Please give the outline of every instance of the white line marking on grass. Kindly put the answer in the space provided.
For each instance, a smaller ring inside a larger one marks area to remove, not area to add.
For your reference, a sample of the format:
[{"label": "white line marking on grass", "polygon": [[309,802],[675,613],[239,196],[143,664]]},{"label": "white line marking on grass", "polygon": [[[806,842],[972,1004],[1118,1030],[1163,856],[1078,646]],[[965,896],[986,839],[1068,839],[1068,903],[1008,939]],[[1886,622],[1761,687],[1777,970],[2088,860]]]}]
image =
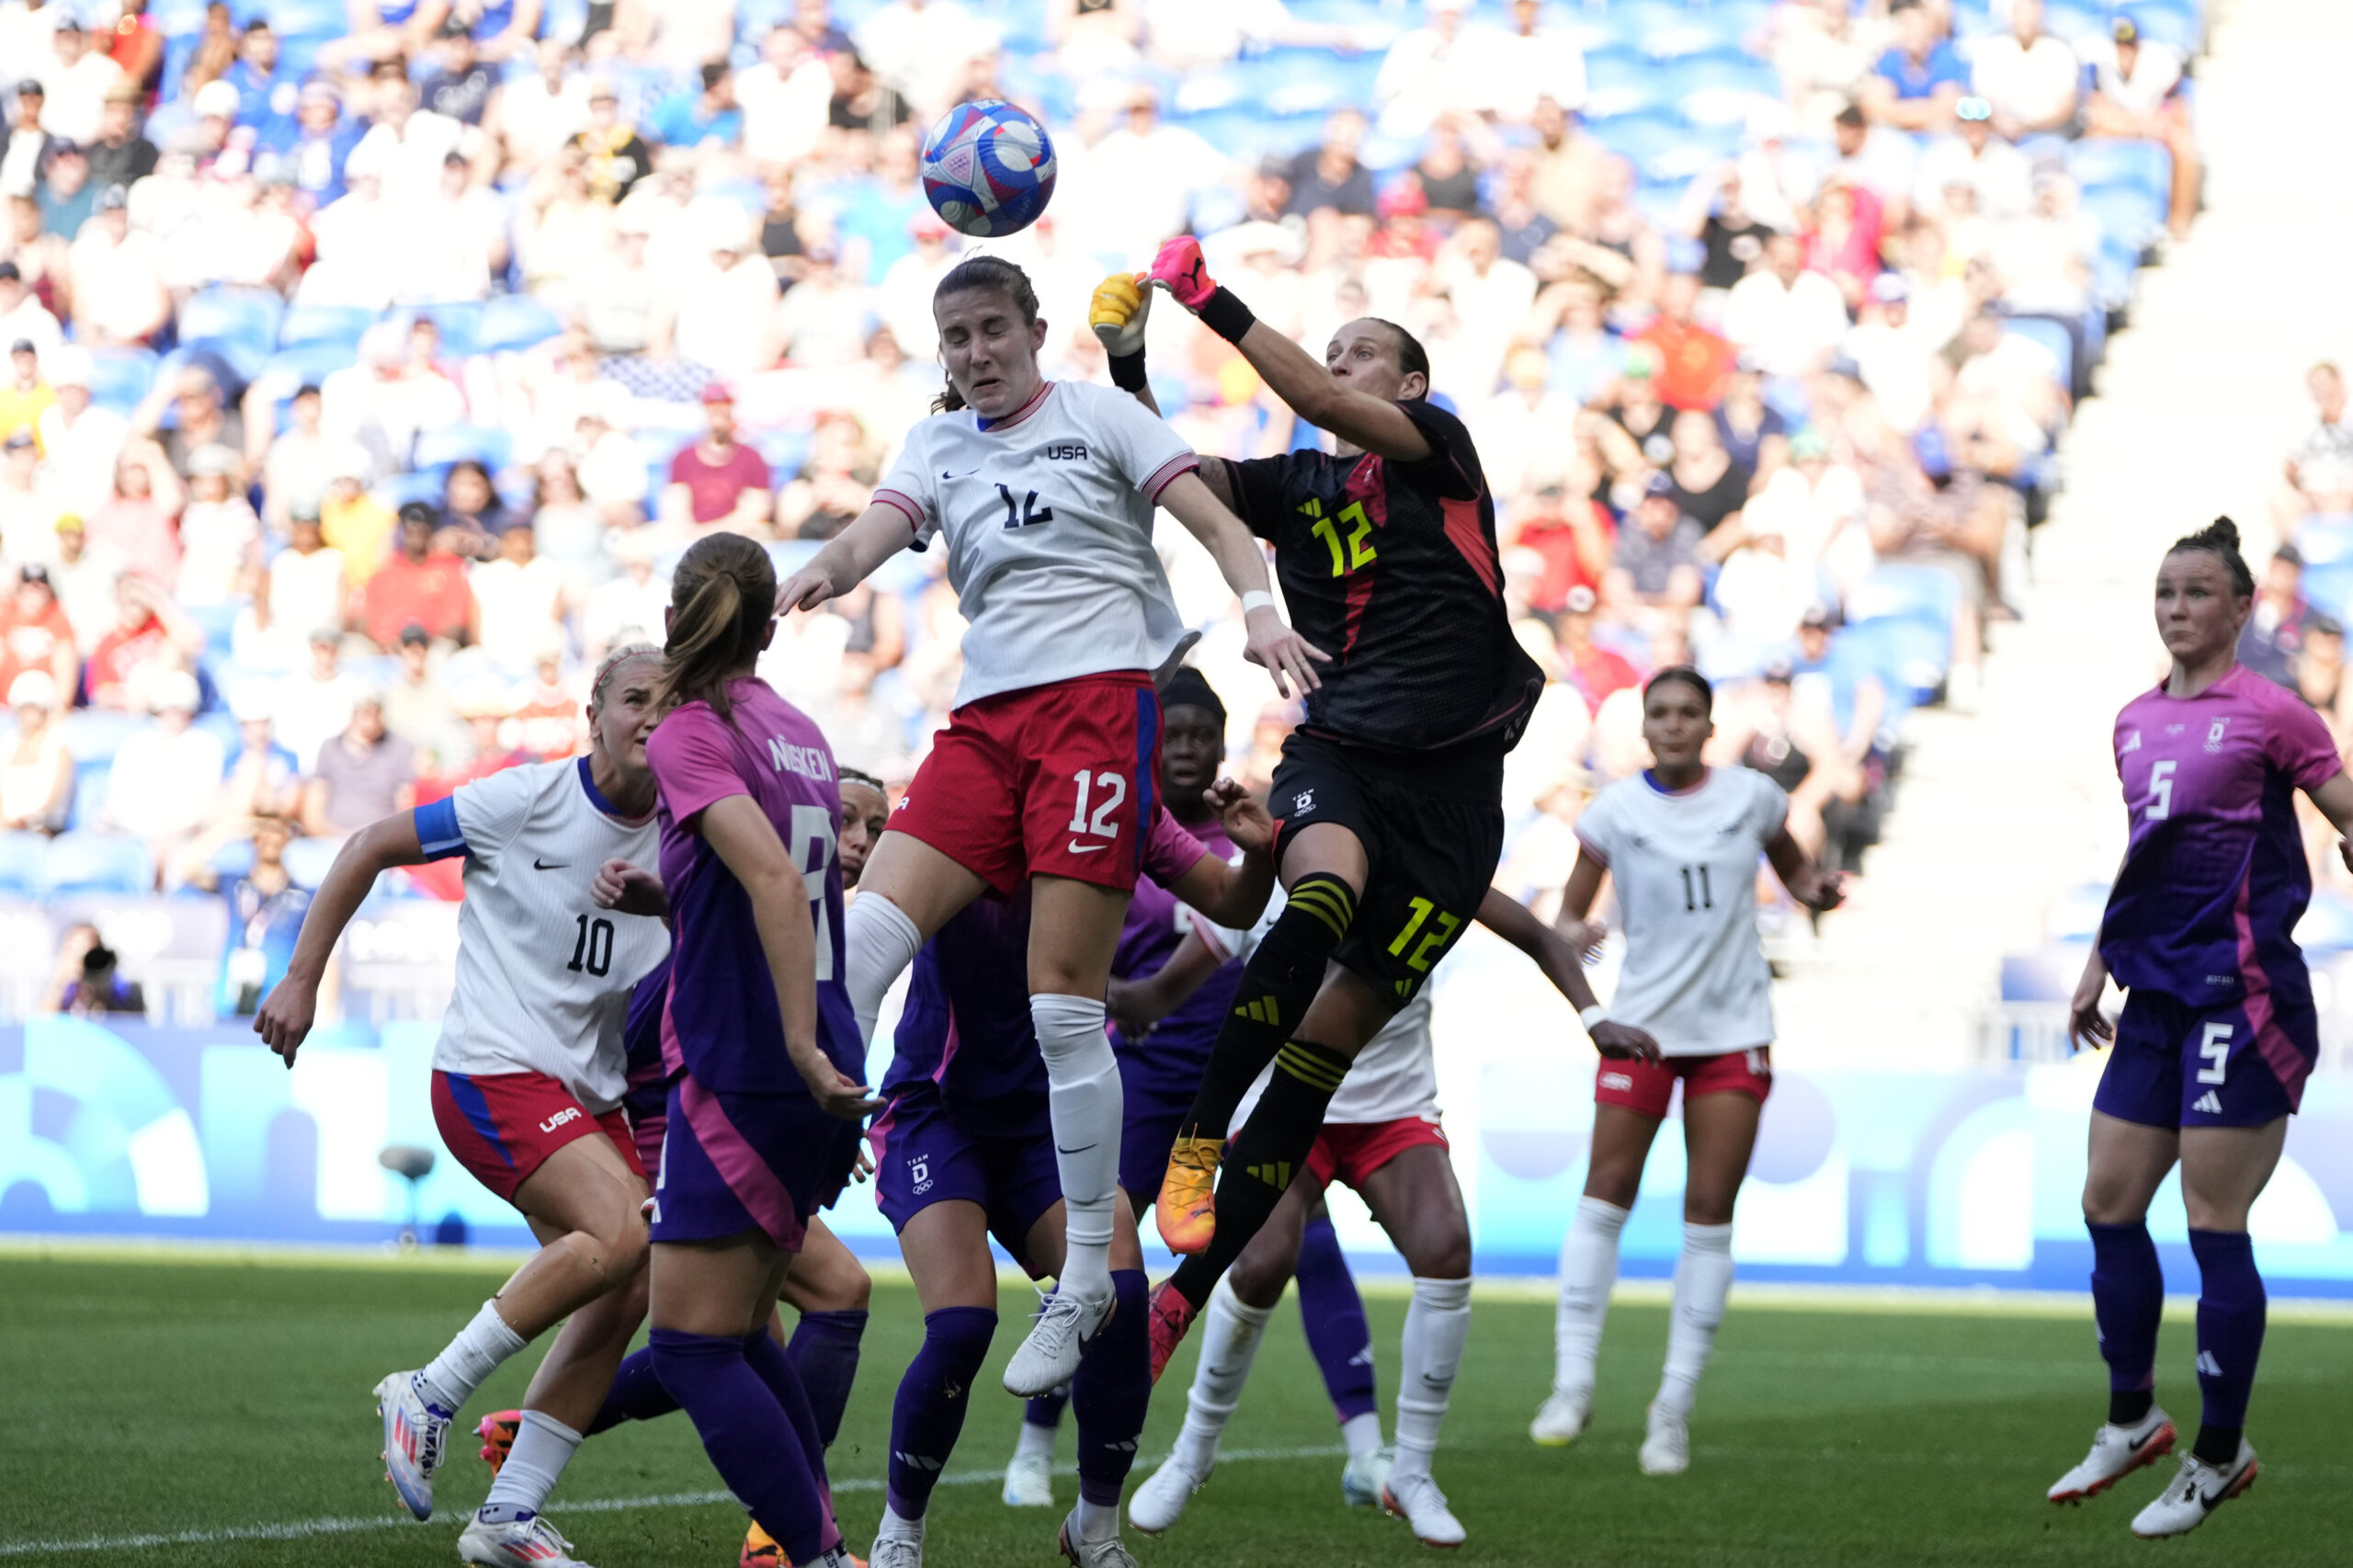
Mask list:
[{"label": "white line marking on grass", "polygon": [[[217,1528],[62,1540],[0,1541],[0,1558],[43,1554],[69,1554],[256,1541],[290,1540],[409,1527],[419,1523],[404,1515],[325,1517]],[[550,1505],[549,1516],[614,1513],[638,1509],[685,1507],[733,1502],[732,1494],[722,1490],[703,1491],[575,1501],[558,1498]],[[1224,1450],[1220,1455],[1220,1464],[1279,1461],[1344,1456],[1347,1450],[1342,1445]],[[1002,1483],[1003,1470],[967,1470],[939,1477],[937,1486],[995,1485]],[[877,1492],[885,1484],[877,1477],[851,1477],[832,1483],[835,1494]],[[430,1523],[461,1523],[472,1512],[440,1511]],[[1137,1470],[1159,1463],[1166,1455],[1138,1458]],[[1057,1465],[1058,1475],[1076,1475],[1075,1464]]]}]

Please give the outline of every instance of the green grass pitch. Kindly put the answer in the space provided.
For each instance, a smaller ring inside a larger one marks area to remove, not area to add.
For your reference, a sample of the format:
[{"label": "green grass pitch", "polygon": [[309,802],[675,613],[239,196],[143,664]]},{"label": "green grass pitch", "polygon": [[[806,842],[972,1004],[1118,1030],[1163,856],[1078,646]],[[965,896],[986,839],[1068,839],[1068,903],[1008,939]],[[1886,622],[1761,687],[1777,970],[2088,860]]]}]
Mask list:
[{"label": "green grass pitch", "polygon": [[[1480,1300],[1438,1472],[1471,1533],[1461,1561],[1499,1564],[1867,1564],[2346,1563],[2353,1467],[2340,1440],[2353,1399],[2353,1336],[2340,1322],[2274,1322],[2250,1430],[2265,1459],[2261,1483],[2188,1540],[2152,1545],[2129,1537],[2129,1516],[2160,1483],[2153,1471],[2081,1510],[2049,1507],[2041,1490],[2082,1451],[2104,1405],[2087,1311],[1837,1310],[1742,1300],[1738,1288],[1695,1415],[1692,1471],[1667,1481],[1641,1477],[1633,1458],[1664,1346],[1661,1307],[1620,1302],[1608,1322],[1595,1426],[1569,1450],[1534,1449],[1524,1426],[1550,1381],[1552,1311],[1540,1300]],[[245,1262],[18,1255],[0,1258],[0,1365],[7,1369],[0,1432],[0,1563],[373,1567],[454,1563],[456,1521],[407,1522],[381,1477],[369,1388],[384,1371],[423,1362],[498,1282],[495,1266]],[[1129,1541],[1143,1566],[1388,1564],[1424,1556],[1399,1524],[1341,1506],[1332,1420],[1290,1308],[1273,1325],[1220,1471],[1171,1534]],[[676,1416],[594,1438],[573,1464],[550,1513],[597,1568],[733,1564],[743,1517],[728,1502],[678,1500],[718,1485],[687,1423]],[[1005,1508],[988,1474],[1010,1454],[1019,1406],[994,1388],[1029,1299],[1008,1291],[991,1369],[933,1511],[928,1556],[937,1568],[1051,1562],[1059,1512]],[[862,1554],[878,1517],[891,1394],[920,1334],[912,1290],[880,1281],[858,1387],[832,1465],[852,1547]],[[2177,1314],[2165,1328],[2159,1394],[2194,1429],[2188,1324]],[[478,1502],[487,1479],[461,1424],[438,1493],[450,1510]],[[1143,1449],[1164,1453],[1180,1421],[1188,1349],[1157,1397]],[[1404,1301],[1377,1291],[1369,1303],[1388,1400]],[[478,1395],[466,1418],[515,1403],[537,1356],[527,1352]],[[259,1528],[334,1521],[300,1539],[256,1539]]]}]

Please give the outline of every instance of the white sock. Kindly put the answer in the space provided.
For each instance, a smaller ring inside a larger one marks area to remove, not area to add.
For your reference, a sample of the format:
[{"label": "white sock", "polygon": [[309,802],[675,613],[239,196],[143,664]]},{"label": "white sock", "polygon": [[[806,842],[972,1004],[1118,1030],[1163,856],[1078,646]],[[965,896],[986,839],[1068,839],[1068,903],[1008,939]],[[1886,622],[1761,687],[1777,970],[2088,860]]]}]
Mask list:
[{"label": "white sock", "polygon": [[1415,1278],[1404,1329],[1395,1427],[1396,1460],[1394,1473],[1401,1476],[1427,1475],[1467,1337],[1471,1315],[1471,1280]]},{"label": "white sock", "polygon": [[1573,1222],[1562,1244],[1559,1259],[1554,1392],[1569,1394],[1591,1391],[1603,1324],[1618,1269],[1620,1235],[1630,1211],[1590,1196],[1579,1199]]},{"label": "white sock", "polygon": [[1054,1452],[1057,1426],[1037,1425],[1025,1419],[1021,1424],[1017,1442],[1016,1458],[1020,1459],[1037,1457],[1051,1460]]},{"label": "white sock", "polygon": [[900,974],[912,965],[922,945],[921,933],[905,913],[883,897],[870,893],[852,901],[846,915],[844,929],[846,981],[862,1043],[870,1043],[884,997]]},{"label": "white sock", "polygon": [[499,1316],[494,1301],[485,1302],[472,1320],[420,1373],[421,1392],[429,1403],[452,1416],[503,1361],[525,1348],[527,1343]]},{"label": "white sock", "polygon": [[887,1501],[878,1533],[878,1538],[911,1541],[920,1545],[925,1537],[926,1518],[923,1515],[911,1519],[898,1516]]},{"label": "white sock", "polygon": [[1032,1020],[1049,1077],[1049,1103],[1061,1187],[1065,1204],[1066,1256],[1056,1288],[1097,1301],[1111,1294],[1108,1256],[1113,1233],[1123,1111],[1122,1089],[1116,1059],[1105,1031],[1106,1008],[1100,1000],[1040,993],[1029,997]]},{"label": "white sock", "polygon": [[1203,1475],[1214,1463],[1222,1433],[1236,1407],[1273,1309],[1250,1307],[1233,1295],[1228,1277],[1221,1277],[1212,1290],[1203,1323],[1196,1373],[1188,1393],[1187,1412],[1174,1454],[1192,1474]]},{"label": "white sock", "polygon": [[539,1411],[523,1411],[509,1453],[493,1483],[478,1517],[489,1523],[512,1519],[517,1511],[540,1512],[584,1436]]},{"label": "white sock", "polygon": [[1688,1417],[1695,1401],[1697,1384],[1711,1354],[1734,1272],[1731,1226],[1686,1223],[1684,1246],[1675,1272],[1668,1346],[1657,1405],[1671,1414]]},{"label": "white sock", "polygon": [[1115,1540],[1119,1537],[1119,1507],[1115,1505],[1109,1506],[1091,1504],[1082,1496],[1078,1502],[1074,1516],[1076,1540],[1091,1543]]},{"label": "white sock", "polygon": [[1341,1423],[1340,1431],[1348,1454],[1352,1458],[1377,1451],[1382,1445],[1382,1435],[1377,1412],[1366,1412]]}]

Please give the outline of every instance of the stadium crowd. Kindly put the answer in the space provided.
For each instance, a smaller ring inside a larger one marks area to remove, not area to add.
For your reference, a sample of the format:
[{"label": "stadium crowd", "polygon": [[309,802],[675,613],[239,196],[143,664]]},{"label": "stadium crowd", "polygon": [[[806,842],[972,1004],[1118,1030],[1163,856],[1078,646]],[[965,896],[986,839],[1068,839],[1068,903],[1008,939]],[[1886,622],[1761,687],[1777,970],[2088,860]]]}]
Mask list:
[{"label": "stadium crowd", "polygon": [[[1576,848],[1567,826],[1593,787],[1641,765],[1635,688],[1646,670],[1689,657],[1728,682],[1717,747],[1789,787],[1807,846],[1852,870],[1886,802],[1901,713],[1921,699],[1973,704],[1986,622],[2006,618],[2056,478],[2055,446],[2143,256],[2197,210],[2187,77],[2200,27],[2195,0],[2046,15],[2042,0],[1718,0],[1717,5],[1100,0],[422,5],[0,0],[1,199],[0,384],[0,683],[16,722],[0,771],[0,829],[112,835],[134,854],[0,865],[6,892],[279,887],[290,838],[320,841],[516,761],[576,748],[585,674],[607,648],[659,636],[669,561],[710,529],[748,532],[791,563],[852,518],[938,390],[930,291],[970,244],[932,214],[917,176],[921,128],[959,99],[1008,97],[1052,130],[1060,187],[1044,219],[992,248],[1029,268],[1045,302],[1054,376],[1104,376],[1084,305],[1097,279],[1188,228],[1256,313],[1319,350],[1334,325],[1372,312],[1415,332],[1487,465],[1519,633],[1553,681],[1512,767],[1512,892],[1558,888]],[[936,553],[905,556],[858,594],[783,623],[764,674],[858,765],[903,780],[939,724],[959,672],[956,602]],[[1154,394],[1198,449],[1244,458],[1313,440],[1224,343],[1169,307],[1154,328]],[[1236,774],[1263,787],[1291,717],[1243,660],[1235,607],[1199,551],[1165,552],[1206,672],[1230,701]],[[2318,497],[2351,450],[2328,401],[2290,482]],[[428,869],[405,892],[456,897]]]}]

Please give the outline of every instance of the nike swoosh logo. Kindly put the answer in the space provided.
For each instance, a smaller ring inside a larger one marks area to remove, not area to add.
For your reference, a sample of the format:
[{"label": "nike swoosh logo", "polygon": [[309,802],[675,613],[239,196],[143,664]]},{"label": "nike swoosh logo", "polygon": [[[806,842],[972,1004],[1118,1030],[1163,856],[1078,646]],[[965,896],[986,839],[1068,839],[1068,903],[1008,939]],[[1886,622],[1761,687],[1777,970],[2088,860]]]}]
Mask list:
[{"label": "nike swoosh logo", "polygon": [[568,869],[568,863],[560,863],[552,864],[547,863],[535,858],[534,862],[534,869],[538,870],[547,870],[563,869]]},{"label": "nike swoosh logo", "polygon": [[1067,846],[1066,852],[1074,855],[1080,855],[1097,852],[1110,846],[1100,844],[1083,846],[1074,840]]},{"label": "nike swoosh logo", "polygon": [[942,480],[951,480],[962,477],[969,477],[979,472],[977,466],[975,469],[958,473],[944,471],[940,476]]},{"label": "nike swoosh logo", "polygon": [[1064,1149],[1057,1145],[1057,1151],[1059,1154],[1074,1156],[1091,1151],[1098,1145],[1091,1144],[1074,1149]]}]

